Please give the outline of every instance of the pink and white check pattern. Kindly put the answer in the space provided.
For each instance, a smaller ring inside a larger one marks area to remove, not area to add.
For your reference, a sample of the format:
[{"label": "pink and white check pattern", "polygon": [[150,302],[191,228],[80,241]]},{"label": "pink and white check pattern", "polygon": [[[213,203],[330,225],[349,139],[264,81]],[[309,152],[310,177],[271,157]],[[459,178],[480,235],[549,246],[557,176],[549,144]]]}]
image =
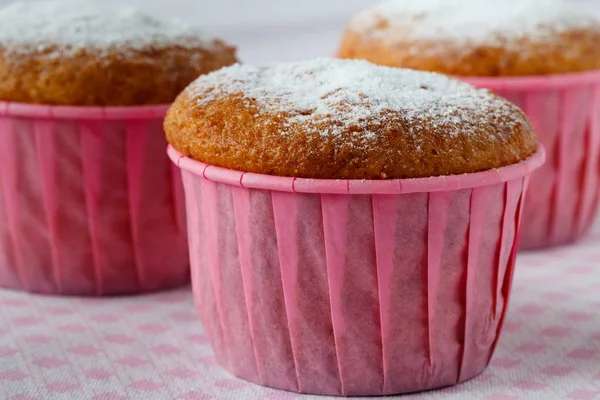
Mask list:
[{"label": "pink and white check pattern", "polygon": [[[324,398],[298,395],[264,388],[231,377],[215,363],[212,351],[194,310],[189,288],[150,296],[104,299],[65,298],[33,296],[16,292],[0,291],[0,400],[56,400],[71,399],[91,400],[162,399],[198,400],[219,399],[227,400],[256,399],[278,400]],[[509,314],[499,346],[489,369],[476,379],[452,388],[404,397],[402,399],[444,400],[448,399],[475,400],[561,399],[576,400],[600,400],[600,225],[595,233],[576,246],[520,256]]]}]

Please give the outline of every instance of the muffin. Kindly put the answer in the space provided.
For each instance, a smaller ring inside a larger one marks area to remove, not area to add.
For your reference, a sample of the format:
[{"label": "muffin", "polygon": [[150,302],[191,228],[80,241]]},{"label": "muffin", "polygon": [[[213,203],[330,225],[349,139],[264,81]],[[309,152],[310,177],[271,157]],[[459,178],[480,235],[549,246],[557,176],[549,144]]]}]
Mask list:
[{"label": "muffin", "polygon": [[111,295],[153,291],[189,282],[189,267],[181,175],[165,156],[166,142],[161,124],[168,106],[182,89],[199,75],[236,62],[233,48],[180,21],[160,20],[133,9],[77,1],[45,1],[12,4],[0,9],[0,224],[0,287],[50,294],[87,295]]},{"label": "muffin", "polygon": [[600,185],[600,170],[596,167],[600,156],[600,123],[592,116],[600,114],[600,70],[600,19],[571,1],[565,0],[454,1],[430,0],[419,1],[397,0],[385,2],[352,18],[339,49],[340,58],[363,59],[382,65],[411,68],[450,74],[477,86],[492,89],[522,108],[530,118],[549,156],[548,163],[534,175],[524,214],[522,248],[533,249],[569,243],[583,236],[589,229],[596,215]]},{"label": "muffin", "polygon": [[529,120],[517,107],[489,92],[436,74],[378,66],[362,61],[323,59],[260,67],[234,65],[198,78],[177,98],[164,121],[171,159],[182,169],[187,203],[193,288],[198,309],[218,361],[234,375],[266,386],[304,393],[335,395],[388,395],[452,385],[481,373],[489,361],[502,325],[514,267],[521,208],[529,174],[543,162],[543,149],[537,146]]}]

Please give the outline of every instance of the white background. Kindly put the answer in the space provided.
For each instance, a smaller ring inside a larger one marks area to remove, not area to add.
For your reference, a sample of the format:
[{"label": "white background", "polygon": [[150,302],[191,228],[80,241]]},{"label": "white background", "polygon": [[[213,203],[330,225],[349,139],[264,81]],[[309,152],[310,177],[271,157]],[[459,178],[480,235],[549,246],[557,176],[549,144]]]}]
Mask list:
[{"label": "white background", "polygon": [[[238,47],[241,60],[246,62],[288,61],[329,55],[335,50],[346,23],[351,15],[362,9],[376,4],[379,0],[149,0],[88,0],[119,4],[125,3],[139,7],[153,14],[181,18],[195,23],[214,35],[224,38]],[[590,4],[600,15],[600,0],[569,0],[575,3]],[[0,0],[0,5],[12,2],[14,0]]]},{"label": "white background", "polygon": [[[148,11],[186,19],[194,22],[205,28],[207,32],[224,38],[238,47],[240,58],[246,62],[283,61],[294,60],[331,54],[335,49],[347,20],[353,13],[377,3],[378,0],[201,0],[125,0],[129,4],[142,6]],[[108,0],[117,4],[120,0]]]},{"label": "white background", "polygon": [[[238,56],[245,62],[289,61],[331,54],[335,49],[347,20],[353,13],[377,3],[378,0],[198,0],[88,0],[108,3],[133,5],[153,14],[181,18],[195,23],[207,32],[225,39],[239,48]],[[17,0],[0,0],[0,6],[12,2]]]}]

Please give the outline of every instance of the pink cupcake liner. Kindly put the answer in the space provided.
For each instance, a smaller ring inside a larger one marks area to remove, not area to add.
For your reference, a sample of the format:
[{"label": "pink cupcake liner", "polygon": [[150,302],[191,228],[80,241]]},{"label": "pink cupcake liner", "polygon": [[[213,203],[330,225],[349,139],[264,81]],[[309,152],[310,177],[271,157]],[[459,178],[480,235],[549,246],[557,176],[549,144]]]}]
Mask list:
[{"label": "pink cupcake liner", "polygon": [[526,78],[460,78],[476,86],[492,89],[523,109],[532,121],[539,139],[546,149],[548,159],[545,165],[532,176],[528,198],[524,211],[521,244],[522,249],[533,249],[565,244],[575,241],[589,231],[597,214],[600,177],[600,70],[595,72]]},{"label": "pink cupcake liner", "polygon": [[0,102],[0,287],[49,294],[82,295],[113,295],[152,291],[184,284],[189,281],[189,267],[183,191],[180,173],[165,156],[166,142],[161,124],[168,106],[108,108],[94,107],[58,107]]},{"label": "pink cupcake liner", "polygon": [[497,342],[508,303],[519,234],[519,222],[529,174],[545,161],[542,148],[531,158],[519,164],[482,173],[425,179],[378,181],[318,180],[275,177],[227,170],[191,160],[170,147],[169,156],[183,171],[188,216],[193,288],[198,310],[218,361],[234,375],[265,386],[297,392],[330,395],[383,395],[411,392],[452,385],[480,374],[489,362]]}]

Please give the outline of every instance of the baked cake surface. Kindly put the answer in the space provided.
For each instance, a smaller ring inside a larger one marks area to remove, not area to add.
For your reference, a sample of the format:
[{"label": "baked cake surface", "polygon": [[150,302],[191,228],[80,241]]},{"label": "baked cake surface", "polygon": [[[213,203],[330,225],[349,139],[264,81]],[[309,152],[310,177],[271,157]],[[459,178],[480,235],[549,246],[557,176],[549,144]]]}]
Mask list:
[{"label": "baked cake surface", "polygon": [[304,62],[263,66],[235,65],[200,77],[180,95],[171,108],[165,122],[166,139],[180,152],[197,160],[213,165],[236,170],[272,175],[310,178],[363,179],[414,178],[476,172],[518,163],[536,152],[535,137],[530,122],[520,109],[492,93],[438,74],[378,66],[365,61],[318,59]]},{"label": "baked cake surface", "polygon": [[364,59],[382,65],[411,68],[462,76],[522,76],[556,74],[600,69],[600,19],[575,2],[566,0],[392,0],[380,4],[355,16],[351,21],[343,38],[339,52],[339,57]]},{"label": "baked cake surface", "polygon": [[49,0],[13,3],[0,9],[0,100],[5,101],[56,105],[121,106],[170,103],[197,76],[236,62],[235,49],[225,43],[182,21],[155,18],[133,8],[104,4],[100,1]]}]

